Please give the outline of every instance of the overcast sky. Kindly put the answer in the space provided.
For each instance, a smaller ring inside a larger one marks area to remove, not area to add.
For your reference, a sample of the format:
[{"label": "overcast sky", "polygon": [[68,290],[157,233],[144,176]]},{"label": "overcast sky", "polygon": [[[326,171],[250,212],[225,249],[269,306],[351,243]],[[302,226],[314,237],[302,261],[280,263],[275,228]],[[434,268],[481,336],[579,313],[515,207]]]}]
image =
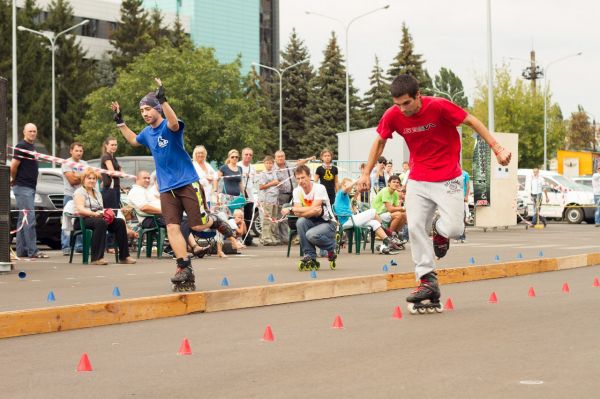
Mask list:
[{"label": "overcast sky", "polygon": [[[318,66],[331,31],[336,30],[343,51],[344,30],[339,23],[317,16],[304,14],[307,10],[331,16],[346,22],[359,15],[390,3],[390,8],[359,19],[352,24],[349,31],[350,73],[359,89],[363,92],[369,87],[368,78],[373,67],[375,54],[379,57],[381,64],[386,71],[400,46],[402,22],[406,22],[414,41],[417,53],[423,54],[426,61],[425,65],[432,77],[443,67],[452,69],[462,80],[471,105],[477,77],[487,79],[486,36],[486,0],[427,0],[423,1],[391,0],[280,0],[280,32],[282,49],[287,45],[291,31],[294,26],[310,51],[312,65]],[[600,0],[492,0],[493,61],[496,66],[508,62],[514,77],[519,76],[526,65],[524,61],[510,60],[509,56],[528,60],[530,51],[535,49],[537,62],[542,68],[557,59],[582,51],[582,55],[552,64],[546,75],[552,91],[566,118],[580,104],[600,122]]]}]

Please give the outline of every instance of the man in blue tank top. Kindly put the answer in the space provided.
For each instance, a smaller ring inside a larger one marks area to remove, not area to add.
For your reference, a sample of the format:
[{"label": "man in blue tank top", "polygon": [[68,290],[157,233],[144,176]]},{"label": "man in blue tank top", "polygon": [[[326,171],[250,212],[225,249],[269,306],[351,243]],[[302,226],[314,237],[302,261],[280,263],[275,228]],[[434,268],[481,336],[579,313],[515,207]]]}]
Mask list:
[{"label": "man in blue tank top", "polygon": [[[231,238],[233,234],[227,222],[209,213],[204,207],[205,202],[204,195],[198,183],[199,178],[196,172],[189,154],[185,151],[183,139],[184,123],[180,121],[167,101],[161,79],[155,78],[158,88],[155,92],[151,92],[142,98],[139,104],[141,115],[148,125],[137,135],[124,123],[118,102],[112,102],[111,107],[114,113],[114,119],[125,139],[133,146],[143,145],[149,148],[155,161],[157,178],[159,186],[162,213],[166,224],[169,241],[177,260],[177,272],[172,279],[174,291],[195,290],[195,279],[187,251],[187,246],[180,227],[184,210],[187,215],[190,228],[196,232],[211,228],[219,231],[227,238]],[[235,249],[238,245],[237,241],[231,239]]]}]

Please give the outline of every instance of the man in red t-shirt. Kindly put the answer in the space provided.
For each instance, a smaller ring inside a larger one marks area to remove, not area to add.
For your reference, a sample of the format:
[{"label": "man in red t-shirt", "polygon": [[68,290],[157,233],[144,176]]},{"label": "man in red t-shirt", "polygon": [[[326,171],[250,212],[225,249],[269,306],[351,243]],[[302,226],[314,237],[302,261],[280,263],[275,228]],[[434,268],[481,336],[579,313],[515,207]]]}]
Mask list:
[{"label": "man in red t-shirt", "polygon": [[[390,89],[394,105],[385,112],[377,128],[378,136],[372,146],[367,164],[357,184],[360,190],[368,190],[370,182],[369,175],[383,151],[387,140],[392,138],[394,131],[404,137],[410,152],[410,173],[407,183],[406,207],[410,242],[416,277],[420,280],[420,285],[407,299],[412,313],[427,307],[441,311],[440,294],[435,271],[434,255],[439,259],[445,255],[449,247],[449,238],[458,237],[464,230],[462,170],[460,164],[461,138],[456,128],[460,123],[470,127],[485,140],[492,149],[501,165],[510,163],[511,153],[498,144],[483,123],[458,106],[443,98],[427,97],[420,94],[417,80],[409,75],[399,75],[392,83]],[[433,248],[430,243],[427,230],[430,225],[433,231]],[[419,302],[429,299],[429,306]],[[440,216],[434,219],[436,208]]]}]

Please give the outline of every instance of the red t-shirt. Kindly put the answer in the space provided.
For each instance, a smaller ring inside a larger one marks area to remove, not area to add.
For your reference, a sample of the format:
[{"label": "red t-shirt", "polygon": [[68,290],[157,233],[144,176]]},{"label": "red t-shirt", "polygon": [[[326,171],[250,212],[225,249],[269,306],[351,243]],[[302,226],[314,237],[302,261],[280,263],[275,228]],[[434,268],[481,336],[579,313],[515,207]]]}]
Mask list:
[{"label": "red t-shirt", "polygon": [[459,134],[456,127],[461,124],[468,115],[466,111],[446,99],[435,97],[421,96],[422,107],[417,113],[409,117],[405,116],[398,106],[393,106],[386,111],[382,117],[377,128],[378,133],[382,139],[391,139],[395,131],[405,139],[410,152],[410,170],[409,179],[420,181],[436,182],[449,180],[461,176],[460,157],[461,146]]}]

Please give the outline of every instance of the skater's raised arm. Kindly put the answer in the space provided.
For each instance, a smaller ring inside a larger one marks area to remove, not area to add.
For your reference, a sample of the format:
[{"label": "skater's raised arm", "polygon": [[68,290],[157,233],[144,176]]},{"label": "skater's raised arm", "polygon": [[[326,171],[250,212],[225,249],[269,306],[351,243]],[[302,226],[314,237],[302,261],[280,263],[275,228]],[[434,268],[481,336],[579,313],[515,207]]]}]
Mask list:
[{"label": "skater's raised arm", "polygon": [[482,122],[478,120],[474,115],[468,114],[463,123],[470,127],[481,137],[482,137],[491,148],[496,156],[497,160],[499,164],[505,166],[510,163],[511,156],[511,152],[504,148],[497,142],[489,131]]},{"label": "skater's raised arm", "polygon": [[155,77],[155,80],[158,85],[156,92],[156,97],[160,104],[163,112],[167,121],[167,126],[171,132],[179,132],[179,123],[176,115],[174,111],[169,104],[165,95],[165,91],[161,79]]},{"label": "skater's raised arm", "polygon": [[380,156],[382,154],[386,144],[386,140],[377,135],[370,150],[368,159],[367,163],[362,172],[361,176],[357,182],[357,187],[359,191],[368,191],[370,188],[370,176],[371,172]]},{"label": "skater's raised arm", "polygon": [[114,101],[111,104],[111,108],[114,113],[113,118],[122,134],[127,141],[129,143],[133,146],[140,146],[136,139],[136,134],[126,125],[121,113],[120,107],[118,102]]}]

